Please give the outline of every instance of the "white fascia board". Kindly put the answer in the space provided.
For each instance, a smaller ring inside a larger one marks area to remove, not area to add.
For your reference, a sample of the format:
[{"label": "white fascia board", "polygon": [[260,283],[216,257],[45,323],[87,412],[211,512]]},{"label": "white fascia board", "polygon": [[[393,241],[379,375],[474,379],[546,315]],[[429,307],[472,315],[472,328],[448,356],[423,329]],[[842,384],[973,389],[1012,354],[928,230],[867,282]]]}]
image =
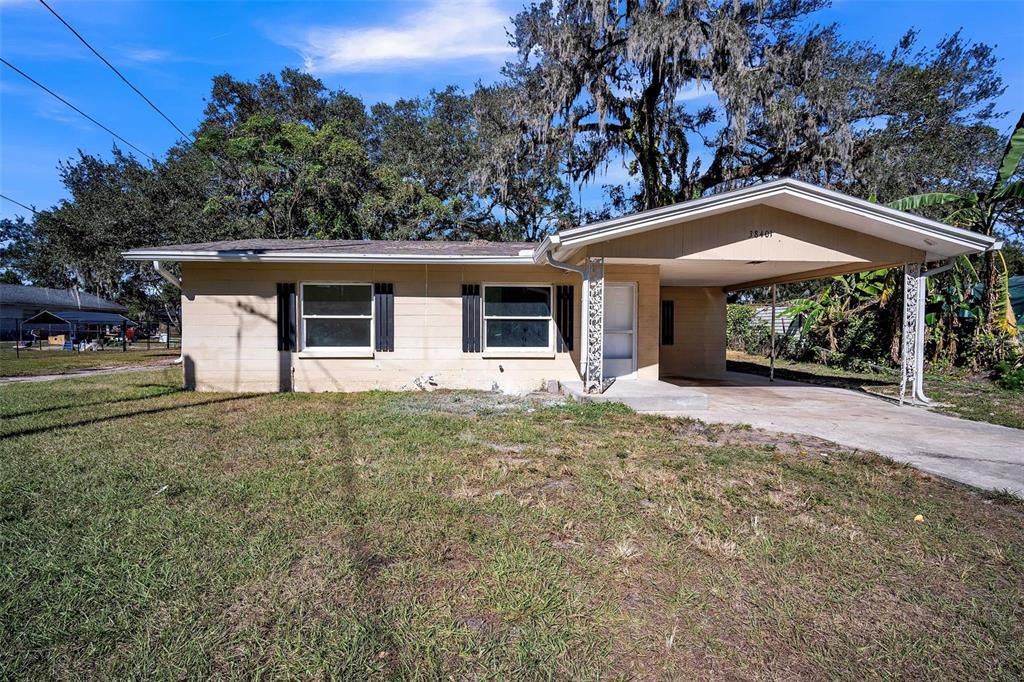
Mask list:
[{"label": "white fascia board", "polygon": [[785,179],[757,185],[612,220],[562,231],[558,234],[561,244],[558,255],[589,244],[647,231],[763,203],[775,197],[790,196],[822,205],[830,209],[868,219],[892,228],[906,230],[951,244],[968,251],[983,251],[993,248],[996,239],[974,232],[951,226],[791,179]]},{"label": "white fascia board", "polygon": [[307,263],[420,264],[479,264],[502,265],[529,265],[534,263],[531,253],[513,256],[432,255],[364,254],[351,254],[276,252],[255,253],[247,251],[176,251],[172,249],[138,250],[122,252],[122,258],[133,261],[161,260],[176,262],[232,262]]},{"label": "white fascia board", "polygon": [[546,252],[557,246],[559,243],[560,238],[556,233],[545,237],[532,252],[531,257],[534,264],[541,264],[545,262],[545,256]]}]

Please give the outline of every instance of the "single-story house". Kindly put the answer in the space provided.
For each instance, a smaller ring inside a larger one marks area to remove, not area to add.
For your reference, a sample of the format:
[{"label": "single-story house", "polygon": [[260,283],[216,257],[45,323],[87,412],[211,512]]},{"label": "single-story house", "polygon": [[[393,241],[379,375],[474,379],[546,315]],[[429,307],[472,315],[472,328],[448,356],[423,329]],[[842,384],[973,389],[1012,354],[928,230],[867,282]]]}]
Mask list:
[{"label": "single-story house", "polygon": [[[906,267],[905,370],[907,382],[919,393],[924,328],[922,285],[924,278],[958,255],[999,248],[995,239],[797,181],[784,179],[557,232],[538,243],[415,241],[324,241],[250,240],[134,249],[123,254],[130,260],[150,260],[168,278],[160,262],[180,262],[183,318],[182,345],[187,385],[202,390],[233,391],[407,389],[428,381],[442,387],[517,390],[535,389],[550,381],[583,382],[585,392],[601,392],[611,379],[657,381],[663,377],[720,377],[725,371],[726,294],[735,290],[895,266]],[[939,267],[927,272],[922,265],[937,262]]]},{"label": "single-story house", "polygon": [[54,322],[58,327],[63,324],[61,332],[67,329],[67,317],[82,313],[95,313],[108,316],[106,324],[119,325],[123,315],[129,311],[124,306],[92,294],[71,289],[62,289],[6,284],[0,284],[0,338],[7,340],[15,339],[18,335],[19,325],[45,311],[67,312],[60,323]]}]

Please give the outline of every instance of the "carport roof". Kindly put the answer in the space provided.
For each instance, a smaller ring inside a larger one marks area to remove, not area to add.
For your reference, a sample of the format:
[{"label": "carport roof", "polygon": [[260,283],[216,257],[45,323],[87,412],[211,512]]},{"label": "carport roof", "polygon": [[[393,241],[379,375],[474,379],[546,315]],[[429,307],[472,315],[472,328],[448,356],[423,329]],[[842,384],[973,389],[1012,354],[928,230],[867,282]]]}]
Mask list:
[{"label": "carport roof", "polygon": [[94,312],[76,310],[66,311],[53,311],[45,310],[21,322],[23,327],[32,325],[69,324],[88,324],[119,325],[125,322],[130,326],[136,326],[135,322],[122,315],[114,313]]},{"label": "carport roof", "polygon": [[628,236],[759,205],[769,206],[923,251],[929,260],[936,260],[998,248],[999,240],[984,235],[789,178],[785,178],[605,221],[561,231],[545,239],[535,252],[535,262],[541,262],[549,249],[555,257],[561,259],[590,244]]}]

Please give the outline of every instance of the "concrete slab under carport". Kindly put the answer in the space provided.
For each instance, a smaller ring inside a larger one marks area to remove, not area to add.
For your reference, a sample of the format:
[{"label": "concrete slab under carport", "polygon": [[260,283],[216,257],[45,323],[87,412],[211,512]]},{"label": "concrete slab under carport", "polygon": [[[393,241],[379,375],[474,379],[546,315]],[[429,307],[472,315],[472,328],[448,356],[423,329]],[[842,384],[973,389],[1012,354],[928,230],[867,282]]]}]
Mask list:
[{"label": "concrete slab under carport", "polygon": [[851,448],[873,451],[932,474],[979,488],[1010,491],[1024,496],[1024,431],[1016,429],[944,415],[922,407],[904,406],[857,391],[782,380],[770,384],[766,377],[728,371],[722,379],[666,379],[660,382],[703,393],[707,398],[706,407],[695,406],[671,410],[654,410],[661,414],[694,418],[710,423],[746,424],[770,431],[817,436]]}]

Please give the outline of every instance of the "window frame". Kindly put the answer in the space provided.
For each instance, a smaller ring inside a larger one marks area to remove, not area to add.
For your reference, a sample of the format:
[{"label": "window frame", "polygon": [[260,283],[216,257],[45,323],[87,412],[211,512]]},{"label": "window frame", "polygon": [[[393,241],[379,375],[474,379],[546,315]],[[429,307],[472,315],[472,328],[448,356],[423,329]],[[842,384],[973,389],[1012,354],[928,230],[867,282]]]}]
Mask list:
[{"label": "window frame", "polygon": [[[299,351],[313,354],[323,353],[335,355],[372,356],[375,348],[375,324],[377,312],[374,291],[374,283],[347,281],[309,281],[299,283],[299,303],[298,307],[300,338]],[[370,315],[306,315],[305,310],[305,286],[356,286],[368,288],[370,299]],[[370,337],[368,346],[311,346],[307,344],[306,335],[306,319],[361,319],[369,321]]]},{"label": "window frame", "polygon": [[[554,353],[554,309],[555,305],[554,292],[554,284],[541,282],[488,282],[481,285],[481,310],[480,314],[481,334],[481,351],[486,354],[519,354]],[[487,315],[487,300],[486,293],[488,288],[510,288],[508,287],[527,288],[544,288],[548,290],[549,315],[545,316],[511,316]],[[548,320],[548,346],[487,346],[487,324],[490,319],[499,320]]]}]

